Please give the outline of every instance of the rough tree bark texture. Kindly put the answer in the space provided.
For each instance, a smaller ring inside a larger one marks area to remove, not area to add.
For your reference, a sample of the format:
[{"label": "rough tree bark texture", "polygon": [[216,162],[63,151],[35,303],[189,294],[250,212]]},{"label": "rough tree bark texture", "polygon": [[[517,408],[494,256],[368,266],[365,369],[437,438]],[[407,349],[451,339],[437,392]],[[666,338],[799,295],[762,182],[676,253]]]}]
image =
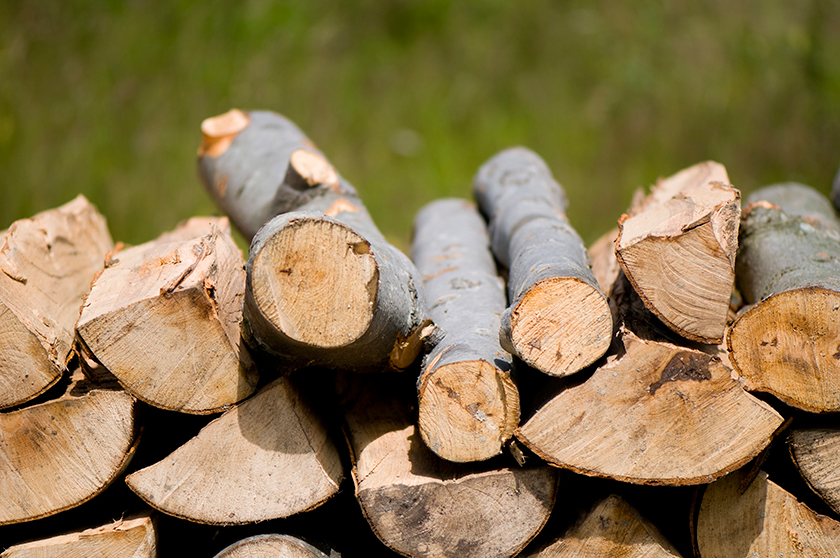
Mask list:
[{"label": "rough tree bark texture", "polygon": [[524,148],[512,148],[497,154],[480,168],[474,180],[473,192],[489,223],[492,249],[496,257],[510,272],[508,286],[509,307],[501,317],[501,345],[533,367],[552,375],[563,376],[576,372],[601,357],[610,345],[612,325],[608,303],[591,271],[589,258],[582,241],[566,219],[566,197],[540,156]]},{"label": "rough tree bark texture", "polygon": [[800,473],[814,492],[820,496],[835,512],[840,513],[840,467],[838,467],[838,456],[840,456],[840,429],[836,428],[817,428],[794,430],[789,436],[788,442],[791,455]]},{"label": "rough tree bark texture", "polygon": [[204,122],[205,143],[200,152],[199,171],[209,191],[247,237],[253,236],[250,252],[245,314],[252,335],[248,342],[285,359],[288,366],[320,365],[345,369],[405,368],[411,364],[434,335],[435,328],[428,318],[419,275],[409,259],[386,241],[374,224],[353,187],[340,177],[313,144],[291,122],[274,113],[234,111]]},{"label": "rough tree bark texture", "polygon": [[252,394],[258,379],[257,371],[241,339],[242,310],[245,287],[244,261],[230,234],[227,218],[192,218],[156,240],[115,253],[94,284],[82,310],[76,329],[86,351],[90,353],[112,373],[128,391],[143,401],[165,409],[197,414],[218,412]]},{"label": "rough tree bark texture", "polygon": [[835,412],[840,410],[840,248],[840,226],[829,205],[820,194],[803,185],[787,184],[760,190],[751,195],[741,228],[740,247],[736,267],[738,287],[746,303],[751,304],[732,325],[727,340],[732,364],[744,380],[747,389],[771,393],[789,405],[813,412]]},{"label": "rough tree bark texture", "polygon": [[300,539],[285,535],[270,534],[251,537],[234,543],[221,551],[213,558],[328,558],[324,553]]},{"label": "rough tree bark texture", "polygon": [[66,369],[72,346],[74,325],[79,316],[80,307],[94,277],[103,267],[106,253],[114,247],[105,220],[82,195],[62,206],[14,223],[2,235],[0,250],[0,410],[29,401],[56,383]]},{"label": "rough tree bark texture", "polygon": [[497,274],[484,221],[473,204],[463,200],[448,199],[435,201],[421,209],[416,216],[412,252],[412,258],[422,275],[432,318],[447,333],[433,351],[428,354],[418,382],[419,428],[424,441],[439,457],[457,462],[484,460],[499,454],[519,423],[519,393],[510,376],[511,357],[499,344],[500,315],[506,308],[504,282]]}]

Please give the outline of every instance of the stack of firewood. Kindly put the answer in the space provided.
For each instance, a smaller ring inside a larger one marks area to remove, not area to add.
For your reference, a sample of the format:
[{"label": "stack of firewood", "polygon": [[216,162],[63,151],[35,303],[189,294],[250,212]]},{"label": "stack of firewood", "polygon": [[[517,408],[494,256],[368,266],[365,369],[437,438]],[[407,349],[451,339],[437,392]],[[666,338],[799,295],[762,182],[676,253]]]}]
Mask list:
[{"label": "stack of firewood", "polygon": [[[376,229],[357,192],[293,123],[275,113],[233,111],[204,121],[198,166],[205,188],[228,217],[194,218],[154,240],[133,248],[113,243],[103,217],[83,198],[9,226],[0,249],[0,539],[2,557],[69,556],[412,556],[493,557],[526,556],[840,556],[840,429],[830,414],[840,412],[840,222],[827,198],[804,185],[778,184],[753,193],[744,207],[723,166],[709,161],[684,170],[639,193],[617,227],[587,250],[566,217],[566,196],[541,158],[523,147],[502,151],[479,168],[473,186],[475,202],[451,199],[433,201],[417,214],[410,260]],[[247,262],[231,238],[231,222],[251,242]]]}]

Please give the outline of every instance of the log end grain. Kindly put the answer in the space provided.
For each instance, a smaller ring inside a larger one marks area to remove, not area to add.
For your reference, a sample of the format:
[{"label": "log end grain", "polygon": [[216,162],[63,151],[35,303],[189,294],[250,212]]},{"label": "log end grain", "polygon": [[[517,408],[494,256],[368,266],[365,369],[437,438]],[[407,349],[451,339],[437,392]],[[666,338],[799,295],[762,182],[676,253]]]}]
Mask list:
[{"label": "log end grain", "polygon": [[198,156],[218,157],[228,149],[236,135],[247,127],[250,123],[250,115],[238,109],[233,109],[223,114],[205,119],[201,125],[202,143],[198,151]]},{"label": "log end grain", "polygon": [[311,545],[297,538],[285,535],[273,534],[268,534],[251,537],[235,542],[218,553],[214,558],[327,558],[327,556]]},{"label": "log end grain", "polygon": [[840,472],[837,466],[837,457],[840,451],[840,428],[810,428],[793,430],[788,437],[788,445],[792,459],[800,473],[811,489],[823,499],[835,512],[840,513]]}]

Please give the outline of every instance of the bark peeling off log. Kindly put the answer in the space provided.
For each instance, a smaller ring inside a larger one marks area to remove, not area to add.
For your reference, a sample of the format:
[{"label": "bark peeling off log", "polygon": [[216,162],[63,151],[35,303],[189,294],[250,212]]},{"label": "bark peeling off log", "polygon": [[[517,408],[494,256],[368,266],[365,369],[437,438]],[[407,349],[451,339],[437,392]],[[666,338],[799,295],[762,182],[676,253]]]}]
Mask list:
[{"label": "bark peeling off log", "polygon": [[709,482],[745,464],[766,447],[783,418],[766,404],[745,393],[718,359],[703,353],[668,344],[643,341],[628,333],[624,334],[624,355],[610,360],[582,384],[565,390],[540,409],[516,434],[527,446],[552,464],[581,473],[640,484],[686,485]]},{"label": "bark peeling off log", "polygon": [[219,552],[214,558],[327,558],[327,556],[316,548],[301,540],[291,536],[275,534],[253,536],[236,542]]},{"label": "bark peeling off log", "polygon": [[800,473],[814,492],[820,496],[836,513],[840,513],[840,472],[836,466],[837,457],[840,453],[840,428],[816,428],[791,431],[788,442],[791,455]]}]

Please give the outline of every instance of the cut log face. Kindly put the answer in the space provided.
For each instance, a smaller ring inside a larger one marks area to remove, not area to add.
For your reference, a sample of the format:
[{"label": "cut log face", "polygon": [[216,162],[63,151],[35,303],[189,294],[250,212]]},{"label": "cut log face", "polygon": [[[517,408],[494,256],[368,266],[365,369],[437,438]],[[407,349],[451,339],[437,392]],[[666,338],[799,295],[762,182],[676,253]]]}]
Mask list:
[{"label": "cut log face", "polygon": [[165,409],[197,414],[218,412],[250,395],[256,387],[257,371],[241,339],[242,308],[245,286],[244,261],[230,234],[227,218],[193,218],[176,230],[148,243],[118,252],[95,282],[78,321],[77,332],[89,352],[115,376],[126,389],[143,401]]},{"label": "cut log face", "polygon": [[631,506],[618,496],[611,495],[597,504],[576,524],[560,538],[536,552],[527,556],[531,558],[612,558],[618,556],[631,556],[641,558],[672,558],[681,556],[663,536],[657,528],[646,520]]},{"label": "cut log face", "polygon": [[729,185],[724,166],[708,161],[689,168],[658,183],[649,196],[638,208],[639,213],[621,218],[616,254],[621,267],[647,307],[674,331],[689,339],[705,343],[720,343],[723,339],[731,294],[735,279],[734,269],[740,217],[740,193]]},{"label": "cut log face", "polygon": [[809,485],[835,512],[840,513],[840,470],[837,466],[837,459],[840,454],[840,428],[816,428],[791,431],[788,441],[791,455],[800,473]]},{"label": "cut log face", "polygon": [[354,476],[357,498],[374,532],[383,543],[402,555],[420,557],[506,557],[515,555],[540,531],[547,520],[556,499],[556,473],[549,466],[502,468],[494,470],[474,464],[454,464],[440,459],[425,446],[407,414],[406,406],[391,394],[373,388],[365,391],[346,414],[348,437],[355,457]]},{"label": "cut log face", "polygon": [[281,378],[268,385],[253,397],[214,420],[201,430],[198,435],[160,462],[135,472],[125,478],[129,487],[152,506],[167,514],[205,524],[241,524],[285,517],[317,507],[337,492],[343,473],[338,452],[314,412],[301,400],[297,388],[287,379]]},{"label": "cut log face", "polygon": [[840,523],[828,517],[817,514],[767,478],[767,474],[762,471],[743,493],[739,493],[739,487],[744,479],[744,473],[732,474],[712,484],[706,489],[701,501],[697,527],[697,545],[701,558],[712,558],[722,556],[733,558],[751,558],[755,556],[804,556],[827,557],[840,555]]},{"label": "cut log face", "polygon": [[89,556],[104,558],[154,558],[158,555],[154,521],[147,515],[130,519],[120,520],[110,524],[82,531],[26,543],[7,548],[0,556],[4,558],[81,558]]},{"label": "cut log face", "polygon": [[271,534],[256,536],[241,540],[231,545],[220,552],[213,558],[327,558],[327,556],[314,547],[294,537],[284,535]]},{"label": "cut log face", "polygon": [[503,282],[496,272],[485,224],[474,205],[463,200],[449,199],[433,202],[421,209],[416,218],[412,257],[423,277],[432,319],[447,333],[433,351],[428,354],[418,382],[419,430],[426,445],[440,457],[457,462],[484,460],[499,454],[519,423],[520,408],[518,391],[510,376],[511,356],[499,345],[500,314],[507,308]]},{"label": "cut log face", "polygon": [[565,390],[540,409],[516,434],[529,448],[552,464],[584,474],[640,484],[680,485],[707,483],[747,463],[769,443],[774,432],[782,423],[782,417],[766,404],[746,393],[717,358],[704,353],[664,343],[643,341],[628,332],[623,337],[625,353],[619,358],[612,358],[583,383]]},{"label": "cut log face", "polygon": [[540,157],[525,148],[512,148],[497,154],[480,168],[474,180],[473,192],[483,213],[489,221],[493,251],[499,261],[509,269],[508,296],[510,305],[502,316],[500,338],[503,347],[530,365],[550,375],[567,376],[591,364],[605,353],[611,341],[612,324],[609,306],[592,273],[588,254],[580,238],[565,218],[566,196]]},{"label": "cut log face", "polygon": [[83,300],[95,275],[102,269],[107,252],[114,247],[104,219],[84,197],[80,196],[63,206],[14,223],[2,236],[0,251],[0,409],[19,405],[34,398],[56,383],[65,370],[72,346],[73,330]]}]

